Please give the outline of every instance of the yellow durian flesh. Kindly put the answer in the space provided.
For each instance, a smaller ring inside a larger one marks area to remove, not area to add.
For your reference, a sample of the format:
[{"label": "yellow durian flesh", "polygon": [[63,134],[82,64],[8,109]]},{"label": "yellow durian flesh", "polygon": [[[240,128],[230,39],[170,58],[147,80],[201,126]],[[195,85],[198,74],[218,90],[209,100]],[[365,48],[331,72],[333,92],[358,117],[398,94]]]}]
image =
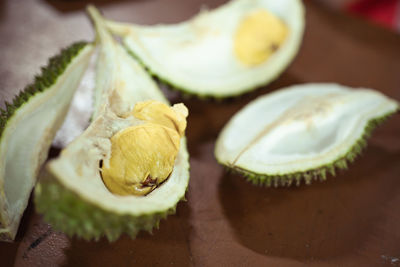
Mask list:
[{"label": "yellow durian flesh", "polygon": [[172,129],[175,129],[182,136],[186,127],[186,118],[188,115],[188,109],[182,104],[176,104],[170,108],[166,104],[156,101],[144,101],[136,104],[133,111],[133,114],[136,118],[150,122],[152,122],[163,125]]},{"label": "yellow durian flesh", "polygon": [[286,39],[289,31],[285,23],[276,16],[264,9],[260,9],[246,16],[240,22],[235,33],[234,44],[234,49],[235,55],[239,61],[248,66],[254,66],[264,62],[281,46]]},{"label": "yellow durian flesh", "polygon": [[180,148],[180,139],[183,135],[186,127],[186,117],[188,113],[186,107],[182,104],[178,104],[171,108],[167,105],[157,101],[151,100],[137,103],[134,108],[133,115],[137,118],[145,121],[144,124],[129,127],[115,134],[111,139],[111,156],[108,162],[104,162],[102,169],[102,177],[105,184],[112,193],[119,195],[144,195],[154,190],[157,186],[168,178],[172,171],[176,157]]}]

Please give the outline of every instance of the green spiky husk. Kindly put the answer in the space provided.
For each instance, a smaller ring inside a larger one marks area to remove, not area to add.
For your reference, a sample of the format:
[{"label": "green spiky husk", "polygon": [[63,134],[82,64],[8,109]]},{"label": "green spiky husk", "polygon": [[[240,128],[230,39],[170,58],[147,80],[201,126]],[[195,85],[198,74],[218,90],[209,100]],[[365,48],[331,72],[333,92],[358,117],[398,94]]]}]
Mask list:
[{"label": "green spiky husk", "polygon": [[236,173],[244,176],[246,180],[254,185],[257,185],[270,187],[289,186],[293,184],[299,186],[303,180],[306,185],[311,184],[312,180],[326,181],[328,175],[336,176],[337,170],[345,170],[348,168],[348,164],[354,162],[357,156],[359,156],[367,145],[367,140],[371,135],[373,131],[393,114],[400,111],[399,106],[396,110],[388,113],[380,117],[372,119],[366,124],[362,135],[348,151],[348,152],[330,164],[323,165],[303,172],[296,172],[292,173],[275,175],[257,173],[235,166],[230,166],[220,162],[219,163],[224,166],[227,171]]},{"label": "green spiky husk", "polygon": [[56,81],[58,77],[62,75],[65,70],[74,57],[89,43],[85,42],[76,42],[68,47],[63,49],[59,54],[50,58],[48,62],[47,66],[41,68],[42,71],[40,75],[36,76],[34,82],[25,87],[19,94],[14,97],[12,103],[5,102],[5,109],[0,109],[0,140],[9,120],[19,108],[29,101],[32,97],[39,93],[44,91],[52,86]]},{"label": "green spiky husk", "polygon": [[113,211],[104,209],[95,204],[84,200],[74,192],[61,185],[53,179],[44,178],[35,188],[35,205],[38,212],[44,214],[44,220],[50,223],[54,229],[59,230],[65,233],[69,236],[75,236],[89,240],[97,240],[104,236],[110,241],[114,241],[124,233],[128,234],[131,238],[135,238],[139,231],[144,230],[151,233],[154,227],[158,229],[160,220],[165,218],[176,211],[176,206],[163,212],[154,213],[135,216],[128,214],[118,214]]}]

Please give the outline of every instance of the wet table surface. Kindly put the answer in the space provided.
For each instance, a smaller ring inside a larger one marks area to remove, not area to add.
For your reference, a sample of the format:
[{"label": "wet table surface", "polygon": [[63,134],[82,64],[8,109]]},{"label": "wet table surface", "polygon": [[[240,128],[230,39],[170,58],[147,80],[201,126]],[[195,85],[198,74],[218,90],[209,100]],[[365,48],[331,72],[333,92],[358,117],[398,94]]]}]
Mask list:
[{"label": "wet table surface", "polygon": [[[222,127],[236,111],[258,96],[288,85],[310,82],[335,82],[350,86],[374,88],[400,101],[400,35],[359,20],[329,10],[313,2],[306,2],[306,30],[303,44],[297,57],[287,70],[273,83],[241,97],[220,102],[181,98],[178,93],[163,89],[172,102],[183,101],[190,109],[187,132],[191,169],[191,178],[186,202],[179,203],[176,214],[161,222],[159,229],[150,234],[142,232],[134,241],[124,236],[112,244],[103,239],[95,243],[68,237],[52,229],[35,211],[32,203],[28,206],[15,243],[0,243],[1,266],[262,266],[400,266],[400,115],[396,115],[374,132],[368,147],[349,169],[322,183],[318,182],[308,186],[273,189],[252,186],[239,176],[225,173],[213,157],[215,140]],[[2,103],[8,100],[29,82],[48,58],[73,41],[93,39],[93,31],[84,11],[86,1],[12,0],[0,2],[0,98]],[[140,0],[134,1],[94,1],[108,18],[147,24],[179,22],[192,16],[203,6],[216,7],[225,1]]]}]

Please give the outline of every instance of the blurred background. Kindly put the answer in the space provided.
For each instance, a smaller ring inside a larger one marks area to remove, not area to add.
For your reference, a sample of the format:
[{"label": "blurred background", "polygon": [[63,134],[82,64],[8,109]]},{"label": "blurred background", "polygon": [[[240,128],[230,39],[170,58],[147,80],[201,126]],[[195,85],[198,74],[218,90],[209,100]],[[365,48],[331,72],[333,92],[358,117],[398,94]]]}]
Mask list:
[{"label": "blurred background", "polygon": [[[395,31],[400,32],[400,0],[302,0],[305,1],[319,2],[333,9],[344,11],[362,19],[368,20],[379,25]],[[94,3],[97,5],[106,5],[117,2],[129,2],[129,0],[121,0],[117,1],[107,0],[94,0],[90,1],[86,0],[47,0],[45,1],[51,3],[64,10],[71,10],[80,9],[90,3]],[[134,2],[138,0],[133,0]]]},{"label": "blurred background", "polygon": [[346,11],[354,15],[367,19],[384,27],[386,27],[395,31],[400,32],[400,0],[317,0],[331,7],[337,9],[341,9]]}]

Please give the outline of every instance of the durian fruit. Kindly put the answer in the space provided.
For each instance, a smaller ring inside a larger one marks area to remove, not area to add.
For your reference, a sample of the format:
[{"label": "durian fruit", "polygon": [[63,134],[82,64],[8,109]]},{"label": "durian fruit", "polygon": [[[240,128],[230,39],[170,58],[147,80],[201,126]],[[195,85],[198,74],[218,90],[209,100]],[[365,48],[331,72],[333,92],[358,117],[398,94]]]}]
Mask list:
[{"label": "durian fruit", "polygon": [[107,25],[113,33],[122,37],[123,43],[130,53],[135,57],[155,76],[174,87],[186,93],[204,97],[222,98],[241,94],[271,82],[284,70],[293,59],[297,52],[301,43],[304,29],[304,9],[301,0],[233,0],[214,10],[201,12],[190,20],[176,24],[149,26],[108,21]]},{"label": "durian fruit", "polygon": [[281,186],[295,184],[299,185],[302,180],[308,185],[314,179],[325,180],[328,174],[335,175],[335,169],[346,169],[349,162],[352,162],[366,145],[366,140],[373,129],[390,115],[399,110],[399,103],[374,90],[358,88],[354,89],[336,84],[325,84],[308,84],[293,86],[262,96],[251,102],[231,118],[218,137],[215,148],[215,156],[218,162],[229,169],[242,174],[252,183],[269,186]]},{"label": "durian fruit", "polygon": [[[158,224],[161,219],[174,212],[178,201],[184,198],[189,179],[189,165],[184,130],[186,123],[187,110],[181,103],[170,108],[168,102],[155,83],[147,73],[126,51],[121,45],[114,40],[105,27],[103,19],[95,8],[91,6],[88,10],[95,24],[99,49],[97,68],[95,96],[95,108],[91,123],[84,133],[63,149],[59,157],[48,163],[42,177],[35,190],[35,202],[37,210],[44,214],[44,219],[52,224],[54,228],[62,231],[71,236],[75,235],[87,239],[98,239],[105,235],[111,242],[124,233],[134,238],[140,230],[152,231]],[[177,148],[165,157],[165,148],[153,144],[165,143],[159,141],[178,135],[173,141]],[[153,169],[148,172],[141,167],[148,166],[150,162],[160,166],[159,171],[170,168],[166,177],[154,177]],[[136,189],[152,188],[143,194]],[[165,130],[168,134],[158,135],[159,129]],[[172,167],[169,161],[170,157],[174,158]],[[147,150],[145,156],[142,149]],[[125,162],[116,163],[120,159]],[[116,189],[112,184],[118,184]]]},{"label": "durian fruit", "polygon": [[42,74],[36,77],[34,82],[21,91],[14,99],[12,103],[6,103],[6,110],[0,110],[0,240],[12,241],[15,237],[21,217],[27,205],[31,191],[36,181],[39,169],[47,157],[48,151],[57,129],[61,126],[75,91],[88,65],[94,46],[80,41],[63,50],[58,55],[51,58],[47,66],[42,68]]}]

